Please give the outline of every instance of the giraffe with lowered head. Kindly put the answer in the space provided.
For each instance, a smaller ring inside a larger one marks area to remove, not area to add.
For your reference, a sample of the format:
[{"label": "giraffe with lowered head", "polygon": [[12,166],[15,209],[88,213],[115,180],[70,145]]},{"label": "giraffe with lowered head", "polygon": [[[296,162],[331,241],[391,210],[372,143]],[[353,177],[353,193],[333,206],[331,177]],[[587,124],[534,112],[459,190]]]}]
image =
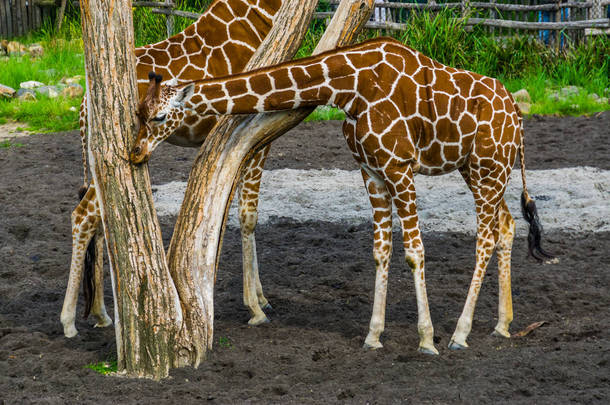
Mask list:
[{"label": "giraffe with lowered head", "polygon": [[419,229],[413,176],[417,173],[436,176],[458,169],[474,196],[477,220],[476,265],[465,305],[449,345],[452,350],[466,348],[476,302],[489,259],[497,247],[499,278],[499,297],[498,322],[493,333],[510,338],[509,325],[513,318],[510,278],[510,258],[515,225],[503,196],[515,160],[519,154],[523,179],[522,207],[530,226],[530,253],[540,260],[552,257],[539,246],[541,229],[533,200],[528,193],[525,181],[522,116],[511,95],[498,80],[443,65],[393,39],[381,38],[294,61],[235,75],[178,85],[151,80],[147,97],[140,104],[141,129],[129,159],[134,163],[146,162],[154,148],[185,121],[201,116],[225,114],[245,114],[294,109],[307,106],[330,105],[341,108],[346,114],[343,130],[348,146],[359,165],[373,210],[376,275],[373,312],[364,347],[382,348],[379,338],[384,328],[388,269],[391,255],[392,207],[394,203],[401,224],[406,261],[413,273],[418,311],[419,350],[423,352],[436,354],[424,276],[424,248]]},{"label": "giraffe with lowered head", "polygon": [[[282,4],[282,0],[216,0],[197,21],[182,32],[163,41],[135,49],[139,95],[144,98],[149,83],[148,73],[152,70],[179,83],[186,83],[196,79],[222,76],[241,72],[272,27],[274,16]],[[61,315],[65,336],[72,337],[78,333],[74,325],[79,286],[85,265],[85,318],[91,313],[97,321],[96,328],[111,325],[111,320],[106,311],[103,300],[102,271],[101,260],[102,244],[92,241],[96,234],[98,242],[104,235],[99,229],[101,218],[94,184],[88,181],[87,152],[87,101],[86,96],[81,105],[79,122],[83,153],[84,181],[81,191],[81,201],[71,215],[73,247],[69,280]],[[256,211],[261,173],[269,149],[267,146],[256,154],[243,172],[240,190],[240,219],[242,224],[244,244],[254,244],[254,231],[257,219]],[[183,122],[166,140],[177,146],[199,147],[217,121],[216,116],[199,116]],[[253,280],[252,286],[244,290],[244,302],[251,302],[254,294],[258,315],[249,322],[255,324],[265,322],[266,318],[260,308],[269,305],[262,292],[255,258],[244,258],[244,279]],[[96,259],[95,276],[91,268]],[[255,249],[244,249],[246,253]]]}]

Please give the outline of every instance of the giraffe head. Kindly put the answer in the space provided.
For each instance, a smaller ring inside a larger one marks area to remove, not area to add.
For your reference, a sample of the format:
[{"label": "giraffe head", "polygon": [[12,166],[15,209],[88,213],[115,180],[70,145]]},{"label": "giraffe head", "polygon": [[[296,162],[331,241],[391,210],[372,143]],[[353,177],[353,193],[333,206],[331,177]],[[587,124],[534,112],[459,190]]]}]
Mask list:
[{"label": "giraffe head", "polygon": [[161,86],[162,77],[150,71],[148,88],[144,99],[139,103],[136,113],[140,125],[135,144],[130,153],[129,158],[132,163],[137,164],[146,162],[155,148],[172,134],[182,123],[191,112],[184,107],[185,101],[192,96],[194,87],[192,83],[180,86],[176,86],[170,82],[166,85]]}]

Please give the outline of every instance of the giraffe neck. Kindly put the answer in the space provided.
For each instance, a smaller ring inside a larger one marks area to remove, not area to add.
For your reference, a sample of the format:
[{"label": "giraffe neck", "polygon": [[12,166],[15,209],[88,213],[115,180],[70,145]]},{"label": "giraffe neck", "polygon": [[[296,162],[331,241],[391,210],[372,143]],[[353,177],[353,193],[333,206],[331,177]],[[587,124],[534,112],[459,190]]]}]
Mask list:
[{"label": "giraffe neck", "polygon": [[369,67],[383,60],[383,55],[376,47],[376,41],[369,41],[361,44],[294,61],[284,63],[271,68],[264,68],[227,77],[195,82],[194,94],[186,104],[186,107],[194,110],[199,114],[248,114],[273,111],[290,110],[301,107],[328,105],[339,107],[351,115],[357,115],[357,106],[352,105],[358,94],[358,73],[363,63]]}]

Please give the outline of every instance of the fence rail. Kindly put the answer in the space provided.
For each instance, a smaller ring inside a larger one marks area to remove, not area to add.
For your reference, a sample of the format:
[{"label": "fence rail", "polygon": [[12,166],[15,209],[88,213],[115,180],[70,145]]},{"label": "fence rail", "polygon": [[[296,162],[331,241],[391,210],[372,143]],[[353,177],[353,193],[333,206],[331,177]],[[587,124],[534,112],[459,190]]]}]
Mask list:
[{"label": "fence rail", "polygon": [[[583,38],[585,33],[610,34],[610,19],[606,13],[610,0],[561,1],[557,0],[551,3],[539,4],[516,4],[498,3],[494,0],[488,2],[464,0],[457,2],[438,3],[434,0],[411,2],[401,2],[379,1],[375,3],[376,15],[382,17],[368,22],[365,27],[371,29],[394,30],[404,30],[409,27],[395,15],[425,10],[433,12],[445,9],[456,10],[456,18],[462,18],[467,14],[466,27],[485,26],[490,30],[511,33],[515,30],[538,31],[540,36],[547,35],[549,31],[578,31]],[[40,27],[44,19],[52,17],[55,0],[0,0],[0,39],[23,35],[29,31]],[[150,7],[152,13],[165,15],[167,19],[167,36],[173,35],[173,20],[174,16],[197,20],[202,14],[175,9],[175,3],[171,0],[159,1],[133,1],[133,7]],[[313,14],[315,19],[324,20],[332,17],[333,12],[318,12]],[[533,3],[547,0],[513,0],[517,2]],[[341,1],[331,0],[329,5],[338,5]],[[78,8],[78,1],[71,1]],[[559,34],[555,34],[555,39],[559,39]]]},{"label": "fence rail", "polygon": [[[379,10],[405,10],[409,12],[424,10],[431,11],[439,11],[445,9],[454,9],[460,11],[460,19],[467,11],[472,16],[466,20],[466,26],[470,27],[478,25],[489,27],[493,30],[498,29],[537,31],[560,31],[594,29],[601,31],[610,29],[610,18],[591,18],[591,16],[602,16],[605,8],[610,4],[610,0],[576,1],[565,1],[557,0],[553,3],[541,4],[511,4],[491,2],[472,2],[464,1],[458,2],[438,3],[432,0],[426,3],[402,2],[376,2],[375,7]],[[160,6],[154,6],[152,13],[196,19],[200,17],[200,13],[188,12],[174,9],[171,3],[163,3],[155,2]],[[373,20],[366,23],[365,28],[401,31],[408,28],[407,24],[391,20]],[[542,12],[552,16],[548,20],[556,19],[554,21],[526,21],[525,13],[539,13],[542,20]],[[314,19],[322,20],[330,18],[335,12],[314,12]],[[479,16],[479,10],[489,12],[488,18]],[[337,5],[340,1],[329,1],[330,5]],[[508,14],[506,19],[502,17],[502,12]],[[135,2],[141,4],[154,2]],[[516,19],[520,13],[521,19]]]}]

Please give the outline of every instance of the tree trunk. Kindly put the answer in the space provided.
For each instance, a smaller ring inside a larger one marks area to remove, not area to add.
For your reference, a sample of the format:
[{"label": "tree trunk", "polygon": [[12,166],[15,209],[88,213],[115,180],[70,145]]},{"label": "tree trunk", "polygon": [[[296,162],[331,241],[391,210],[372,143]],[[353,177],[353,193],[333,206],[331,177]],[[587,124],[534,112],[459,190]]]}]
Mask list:
[{"label": "tree trunk", "polygon": [[[177,280],[184,280],[186,290],[199,292],[198,296],[205,304],[210,342],[213,329],[213,289],[226,218],[237,180],[245,163],[253,155],[254,151],[275,139],[296,125],[312,112],[311,108],[291,111],[247,116],[224,117],[206,139],[197,156],[190,174],[185,196],[178,218],[168,253],[168,264],[180,293],[182,290]],[[290,58],[296,50],[300,40],[294,40],[295,33],[303,34],[308,25],[294,19],[296,11],[313,10],[317,1],[308,0],[304,2],[289,1],[284,6],[297,7],[287,16],[277,16],[272,30],[253,57],[245,70],[275,64]],[[372,13],[374,0],[343,0],[340,5],[315,51],[317,53],[350,43]]]},{"label": "tree trunk", "polygon": [[132,146],[136,130],[135,108],[138,102],[136,83],[131,1],[81,0],[81,12],[87,81],[89,144],[89,157],[98,197],[102,207],[102,217],[110,260],[115,302],[115,327],[117,344],[118,370],[130,376],[160,378],[166,376],[170,368],[182,354],[175,351],[176,337],[181,330],[181,307],[166,264],[160,229],[153,206],[147,167],[128,164],[128,152]]}]

